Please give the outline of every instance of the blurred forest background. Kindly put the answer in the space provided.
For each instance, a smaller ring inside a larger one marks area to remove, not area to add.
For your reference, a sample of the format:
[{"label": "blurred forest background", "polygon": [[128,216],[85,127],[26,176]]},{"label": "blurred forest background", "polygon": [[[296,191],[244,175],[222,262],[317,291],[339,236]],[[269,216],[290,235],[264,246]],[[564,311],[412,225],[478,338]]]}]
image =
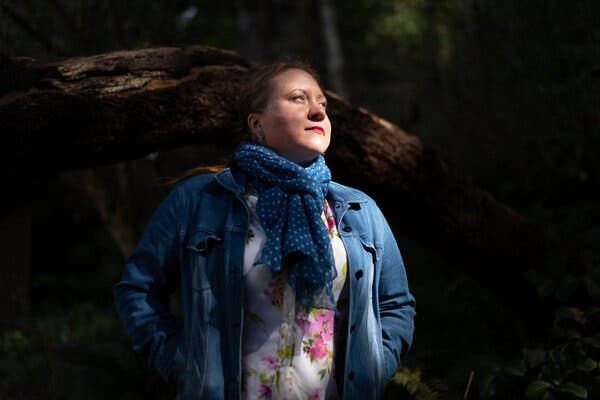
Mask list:
[{"label": "blurred forest background", "polygon": [[[593,0],[564,1],[554,0],[429,0],[193,1],[1,0],[0,5],[0,58],[23,56],[50,61],[117,50],[176,44],[201,44],[235,51],[252,62],[266,62],[285,56],[298,56],[310,60],[320,73],[325,87],[414,134],[475,184],[538,225],[564,245],[552,250],[547,274],[529,276],[553,317],[541,335],[529,340],[524,325],[497,295],[400,230],[396,232],[418,308],[414,346],[388,388],[386,398],[441,399],[600,398],[600,202],[597,189],[600,183],[600,2]],[[169,189],[159,183],[196,165],[219,161],[219,149],[190,146],[153,153],[139,160],[62,173],[27,182],[19,188],[18,203],[2,214],[2,241],[23,251],[22,260],[0,258],[4,270],[19,262],[29,276],[29,306],[18,325],[0,331],[0,399],[171,399],[175,392],[147,369],[144,361],[135,355],[114,310],[111,288],[121,273],[122,265],[149,216]],[[115,214],[128,223],[115,224]]]}]

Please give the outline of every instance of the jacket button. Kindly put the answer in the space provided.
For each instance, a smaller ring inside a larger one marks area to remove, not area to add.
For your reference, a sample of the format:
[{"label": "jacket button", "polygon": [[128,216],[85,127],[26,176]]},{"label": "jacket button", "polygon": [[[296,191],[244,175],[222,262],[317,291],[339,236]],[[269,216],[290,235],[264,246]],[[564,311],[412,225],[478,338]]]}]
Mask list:
[{"label": "jacket button", "polygon": [[354,332],[355,328],[355,324],[352,324],[350,330],[351,333]]},{"label": "jacket button", "polygon": [[348,379],[352,381],[354,378],[354,373],[352,372],[350,372],[348,376]]},{"label": "jacket button", "polygon": [[352,230],[353,229],[349,226],[347,225],[343,227],[343,231],[347,232],[351,232]]},{"label": "jacket button", "polygon": [[355,274],[356,279],[358,280],[363,276],[363,272],[362,270],[358,270]]}]

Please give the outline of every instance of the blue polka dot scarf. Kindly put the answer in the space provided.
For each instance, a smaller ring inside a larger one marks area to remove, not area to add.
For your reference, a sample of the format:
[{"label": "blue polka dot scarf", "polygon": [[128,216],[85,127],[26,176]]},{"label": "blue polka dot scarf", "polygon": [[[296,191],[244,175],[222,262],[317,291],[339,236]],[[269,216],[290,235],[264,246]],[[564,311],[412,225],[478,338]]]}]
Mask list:
[{"label": "blue polka dot scarf", "polygon": [[267,237],[260,259],[255,264],[267,264],[275,277],[285,268],[289,266],[289,276],[288,283],[295,289],[297,300],[308,307],[334,309],[333,281],[337,275],[332,248],[327,228],[321,219],[328,185],[331,175],[323,156],[318,156],[311,164],[304,168],[284,158],[264,146],[244,142],[233,156],[237,165],[252,176],[259,195],[256,208],[258,217]]}]

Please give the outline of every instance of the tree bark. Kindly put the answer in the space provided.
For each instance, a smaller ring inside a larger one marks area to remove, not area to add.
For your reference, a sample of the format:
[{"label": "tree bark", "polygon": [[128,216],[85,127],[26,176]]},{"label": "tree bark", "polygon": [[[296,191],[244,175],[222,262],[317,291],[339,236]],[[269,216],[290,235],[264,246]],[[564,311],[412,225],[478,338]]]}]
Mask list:
[{"label": "tree bark", "polygon": [[[24,58],[12,60],[0,73],[0,127],[4,134],[1,155],[4,170],[10,178],[21,180],[53,173],[60,170],[86,167],[134,159],[159,150],[194,144],[219,146],[225,155],[235,148],[244,130],[237,107],[240,85],[251,63],[229,51],[199,46],[181,46],[119,51],[47,64]],[[524,276],[531,271],[544,271],[546,264],[545,255],[551,243],[544,232],[485,191],[475,187],[417,138],[362,108],[351,105],[331,91],[327,91],[334,134],[326,156],[335,180],[364,190],[376,199],[395,229],[408,233],[454,262],[455,267],[467,273],[493,290],[518,313],[533,321],[542,317],[543,312],[534,288]]]},{"label": "tree bark", "polygon": [[341,97],[346,98],[347,94],[345,89],[343,77],[343,56],[336,23],[335,19],[334,7],[329,0],[324,0],[317,3],[325,45],[325,63],[328,80],[331,85],[331,89]]}]

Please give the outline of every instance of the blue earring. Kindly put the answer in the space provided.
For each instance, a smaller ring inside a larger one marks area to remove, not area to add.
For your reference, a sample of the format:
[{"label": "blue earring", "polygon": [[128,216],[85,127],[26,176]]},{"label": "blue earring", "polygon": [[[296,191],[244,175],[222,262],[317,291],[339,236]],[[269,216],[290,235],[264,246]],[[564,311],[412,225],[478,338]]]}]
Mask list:
[{"label": "blue earring", "polygon": [[259,131],[257,134],[257,142],[260,144],[262,144],[264,140],[264,136],[262,132],[263,131]]}]

